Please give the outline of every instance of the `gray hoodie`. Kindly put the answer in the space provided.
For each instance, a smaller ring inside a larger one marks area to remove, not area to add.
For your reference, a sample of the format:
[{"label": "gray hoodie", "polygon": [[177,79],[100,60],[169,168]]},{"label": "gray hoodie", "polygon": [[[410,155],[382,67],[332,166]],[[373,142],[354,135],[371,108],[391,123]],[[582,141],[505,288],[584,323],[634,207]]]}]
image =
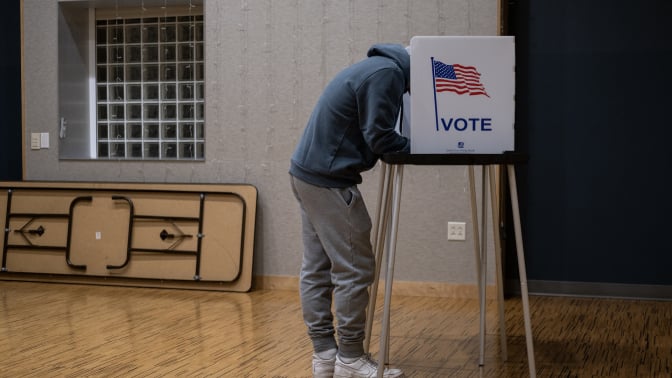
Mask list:
[{"label": "gray hoodie", "polygon": [[343,70],[328,84],[318,101],[309,119],[303,134],[292,156],[289,173],[304,181],[317,186],[342,188],[362,183],[361,172],[371,169],[382,154],[390,152],[409,152],[410,148],[409,140],[395,132],[394,128],[400,109],[402,96],[410,87],[410,57],[404,46],[391,44],[376,44],[370,48],[367,54],[368,58],[358,62]]}]

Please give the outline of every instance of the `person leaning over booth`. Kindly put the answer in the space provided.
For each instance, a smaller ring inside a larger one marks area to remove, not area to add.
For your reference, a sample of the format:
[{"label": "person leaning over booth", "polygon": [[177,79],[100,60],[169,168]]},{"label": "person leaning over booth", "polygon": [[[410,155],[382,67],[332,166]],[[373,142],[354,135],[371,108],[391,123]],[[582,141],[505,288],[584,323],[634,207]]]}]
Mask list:
[{"label": "person leaning over booth", "polygon": [[[368,50],[367,57],[339,72],[327,86],[318,101],[292,156],[289,169],[291,186],[301,210],[304,251],[300,275],[300,295],[303,315],[314,350],[312,365],[313,377],[376,377],[378,366],[364,351],[366,312],[369,300],[368,289],[374,279],[375,263],[370,238],[371,220],[358,186],[362,181],[361,172],[372,169],[382,154],[393,152],[409,153],[410,140],[394,131],[395,123],[399,114],[403,94],[410,90],[410,55],[403,46],[394,44],[375,44]],[[397,369],[385,369],[384,377],[404,377],[403,372]],[[339,341],[336,341],[332,310],[332,295]]]}]

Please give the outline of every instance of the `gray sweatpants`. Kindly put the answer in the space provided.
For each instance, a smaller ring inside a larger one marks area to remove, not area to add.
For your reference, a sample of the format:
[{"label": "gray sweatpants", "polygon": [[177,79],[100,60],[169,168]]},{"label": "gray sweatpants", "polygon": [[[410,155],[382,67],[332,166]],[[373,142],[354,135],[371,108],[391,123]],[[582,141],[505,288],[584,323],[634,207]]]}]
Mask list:
[{"label": "gray sweatpants", "polygon": [[344,357],[358,357],[364,353],[363,342],[365,336],[366,314],[369,298],[368,289],[374,278],[375,263],[370,240],[371,220],[360,192],[356,186],[345,188],[325,188],[312,185],[290,175],[292,189],[301,209],[304,251],[300,277],[300,292],[303,314],[315,352],[320,352],[336,347],[334,324],[334,318],[332,314],[332,297],[337,322],[339,354]]}]

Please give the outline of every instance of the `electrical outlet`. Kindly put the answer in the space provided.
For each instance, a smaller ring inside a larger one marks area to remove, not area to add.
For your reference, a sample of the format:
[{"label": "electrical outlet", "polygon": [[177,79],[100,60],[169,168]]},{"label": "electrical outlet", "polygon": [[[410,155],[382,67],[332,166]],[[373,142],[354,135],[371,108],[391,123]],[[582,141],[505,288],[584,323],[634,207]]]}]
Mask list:
[{"label": "electrical outlet", "polygon": [[40,148],[44,149],[48,149],[49,147],[49,133],[40,133]]},{"label": "electrical outlet", "polygon": [[451,222],[449,221],[447,225],[447,240],[458,240],[462,241],[466,240],[466,222]]}]

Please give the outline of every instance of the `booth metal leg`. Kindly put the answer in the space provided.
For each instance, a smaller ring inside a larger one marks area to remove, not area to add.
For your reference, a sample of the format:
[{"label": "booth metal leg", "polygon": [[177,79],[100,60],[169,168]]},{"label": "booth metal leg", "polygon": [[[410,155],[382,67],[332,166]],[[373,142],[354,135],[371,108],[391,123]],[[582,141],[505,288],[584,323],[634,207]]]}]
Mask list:
[{"label": "booth metal leg", "polygon": [[384,367],[388,356],[390,321],[390,314],[392,287],[394,272],[394,268],[396,249],[396,243],[398,226],[401,194],[403,177],[403,165],[395,165],[392,167],[393,199],[391,215],[391,228],[390,232],[387,236],[386,248],[387,264],[383,314],[380,341],[379,361],[378,378],[382,378],[384,373]]},{"label": "booth metal leg", "polygon": [[479,295],[480,303],[480,352],[479,365],[484,366],[485,346],[486,322],[486,298],[487,276],[487,192],[487,181],[486,166],[481,166],[482,179],[481,192],[481,240],[480,244],[481,250],[481,258],[480,291]]},{"label": "booth metal leg", "polygon": [[[474,168],[472,164],[468,168],[469,176],[472,219],[474,238],[474,245],[477,279],[479,302],[479,366],[484,366],[485,342],[485,307],[486,291],[487,245],[486,231],[487,217],[486,209],[483,205],[485,190],[485,181],[483,181],[481,211],[482,209],[481,226],[479,226],[478,207],[476,196],[476,188],[474,174]],[[486,177],[483,170],[482,180]]]},{"label": "booth metal leg", "polygon": [[[373,240],[375,240],[374,252],[376,256],[376,277],[372,286],[372,293],[367,316],[367,324],[365,344],[365,351],[369,349],[372,324],[375,310],[375,296],[380,273],[383,255],[386,256],[387,265],[380,344],[378,377],[382,378],[384,373],[383,367],[387,364],[389,355],[390,310],[401,193],[403,177],[403,165],[389,165],[383,164],[384,168],[381,174],[381,181]],[[479,228],[478,206],[473,165],[468,166],[475,254],[480,307],[480,332],[479,336],[480,344],[479,366],[484,366],[486,293],[487,243],[486,231],[487,223],[487,198],[488,176],[485,169],[489,170],[489,180],[495,246],[501,342],[503,359],[507,361],[507,348],[504,315],[503,280],[501,257],[501,244],[499,238],[499,209],[495,183],[494,166],[482,166],[481,223]],[[521,288],[528,358],[529,372],[531,378],[536,378],[536,374],[526,273],[514,165],[507,165],[515,233]],[[391,227],[387,222],[391,217]],[[388,200],[392,195],[392,201]]]},{"label": "booth metal leg", "polygon": [[501,353],[503,361],[507,361],[508,357],[505,318],[504,299],[503,276],[502,254],[500,232],[500,227],[499,198],[497,191],[496,183],[497,183],[494,164],[489,166],[490,186],[490,194],[492,214],[493,234],[495,249],[496,271],[496,281],[498,300],[499,319],[500,329],[500,339]]},{"label": "booth metal leg", "polygon": [[536,369],[534,355],[529,301],[526,271],[522,237],[521,224],[519,210],[517,189],[514,165],[510,164],[507,167],[510,190],[510,194],[512,203],[512,212],[514,225],[516,244],[517,256],[519,271],[524,320],[527,348],[529,372],[531,378],[536,378]]},{"label": "booth metal leg", "polygon": [[390,208],[390,197],[392,188],[391,181],[391,170],[389,165],[381,161],[381,172],[375,219],[373,226],[372,239],[376,266],[374,280],[370,290],[370,295],[369,304],[367,312],[367,321],[365,331],[365,336],[364,347],[365,353],[369,353],[370,342],[376,306],[378,287],[385,244],[386,235],[388,228],[388,223]]},{"label": "booth metal leg", "polygon": [[473,166],[469,166],[469,172],[471,203],[474,234],[474,245],[476,260],[480,315],[479,320],[479,367],[484,365],[485,348],[486,308],[487,268],[487,190],[489,181],[493,226],[493,235],[495,246],[499,318],[501,347],[503,359],[507,360],[507,351],[505,321],[503,289],[503,278],[501,258],[501,244],[499,238],[499,222],[498,203],[496,189],[496,180],[493,166],[482,166],[482,185],[480,209],[481,209],[480,226],[479,225],[478,208]]}]

